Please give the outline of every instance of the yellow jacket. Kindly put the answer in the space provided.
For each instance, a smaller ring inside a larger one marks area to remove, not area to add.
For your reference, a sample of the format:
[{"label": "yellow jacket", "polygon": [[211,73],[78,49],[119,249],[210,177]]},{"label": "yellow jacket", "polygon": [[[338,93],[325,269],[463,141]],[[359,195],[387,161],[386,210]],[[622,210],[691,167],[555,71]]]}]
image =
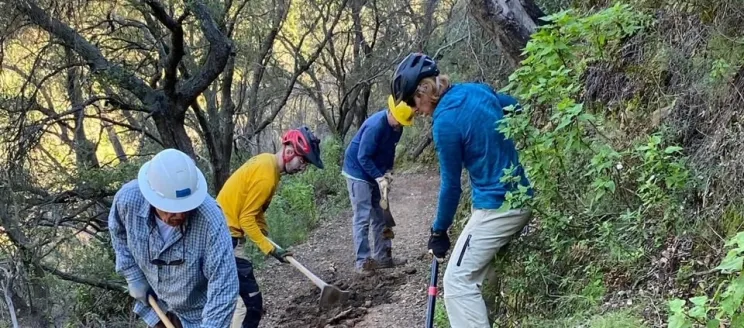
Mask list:
[{"label": "yellow jacket", "polygon": [[280,168],[274,154],[268,153],[262,153],[251,158],[230,176],[219,193],[216,199],[225,214],[230,232],[232,237],[241,238],[246,236],[252,240],[265,255],[271,252],[274,248],[265,235],[269,232],[264,214],[270,203],[280,179]]}]

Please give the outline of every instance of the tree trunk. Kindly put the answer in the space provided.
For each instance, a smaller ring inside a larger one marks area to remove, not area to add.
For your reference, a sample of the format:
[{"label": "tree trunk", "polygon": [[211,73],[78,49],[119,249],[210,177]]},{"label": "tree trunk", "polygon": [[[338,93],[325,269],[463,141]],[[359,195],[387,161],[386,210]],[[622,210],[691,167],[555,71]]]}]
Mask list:
[{"label": "tree trunk", "polygon": [[371,94],[371,84],[369,84],[364,86],[361,92],[361,99],[358,100],[356,108],[358,120],[357,121],[357,129],[360,129],[362,125],[368,116],[368,110],[369,98]]},{"label": "tree trunk", "polygon": [[[94,169],[99,167],[99,163],[95,151],[95,144],[87,139],[84,123],[85,111],[85,107],[80,82],[81,78],[80,69],[76,67],[67,68],[67,91],[71,107],[76,110],[73,114],[75,119],[74,142],[74,149],[76,156],[76,162],[78,169]],[[68,62],[72,63],[75,59],[74,53],[69,48],[65,48],[65,52]]]},{"label": "tree trunk", "polygon": [[427,53],[427,47],[429,39],[433,30],[433,19],[434,13],[438,4],[438,0],[427,0],[426,5],[425,14],[423,18],[424,24],[423,28],[419,31],[418,40],[416,48],[420,51]]},{"label": "tree trunk", "polygon": [[118,137],[114,128],[111,124],[107,124],[105,127],[108,137],[113,147],[118,160],[121,162],[127,162],[128,160],[126,153],[120,140]]},{"label": "tree trunk", "polygon": [[195,154],[191,140],[187,134],[184,123],[185,119],[185,112],[180,106],[169,101],[163,97],[158,104],[152,116],[158,131],[160,135],[160,139],[163,143],[164,148],[174,148],[184,152],[196,160]]},{"label": "tree trunk", "polygon": [[[5,277],[6,281],[2,285],[5,301],[9,311],[13,328],[20,328],[18,321],[14,304],[11,295],[11,291],[13,283],[12,277],[8,276]],[[7,272],[5,273],[8,275],[11,273]]]},{"label": "tree trunk", "polygon": [[232,89],[235,59],[231,58],[227,63],[222,83],[222,109],[219,113],[220,129],[217,133],[218,137],[216,143],[218,148],[219,158],[219,162],[213,163],[214,185],[215,194],[219,192],[231,174],[230,167],[235,126],[234,115],[236,106],[232,98]]},{"label": "tree trunk", "polygon": [[410,154],[410,156],[411,160],[415,160],[433,141],[431,133],[427,133],[426,137],[423,138]]},{"label": "tree trunk", "polygon": [[537,27],[543,24],[539,19],[545,15],[533,0],[471,0],[470,5],[470,13],[488,33],[494,36],[501,53],[505,56],[513,67],[518,67],[519,63],[522,59],[521,52],[529,40],[531,35]]}]

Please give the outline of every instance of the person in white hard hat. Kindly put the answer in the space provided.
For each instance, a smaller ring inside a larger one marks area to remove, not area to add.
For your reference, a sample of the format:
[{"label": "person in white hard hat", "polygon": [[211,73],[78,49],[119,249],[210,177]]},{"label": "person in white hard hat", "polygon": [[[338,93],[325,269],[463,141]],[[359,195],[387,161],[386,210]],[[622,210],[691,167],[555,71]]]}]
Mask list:
[{"label": "person in white hard hat", "polygon": [[166,149],[157,154],[140,168],[138,178],[125,184],[115,195],[108,219],[108,224],[116,257],[115,270],[127,280],[129,294],[136,299],[134,310],[150,327],[165,327],[149,304],[148,297],[152,295],[177,327],[228,327],[235,308],[235,302],[238,292],[238,280],[230,235],[222,211],[214,199],[209,195],[205,178],[191,157],[175,149]]}]

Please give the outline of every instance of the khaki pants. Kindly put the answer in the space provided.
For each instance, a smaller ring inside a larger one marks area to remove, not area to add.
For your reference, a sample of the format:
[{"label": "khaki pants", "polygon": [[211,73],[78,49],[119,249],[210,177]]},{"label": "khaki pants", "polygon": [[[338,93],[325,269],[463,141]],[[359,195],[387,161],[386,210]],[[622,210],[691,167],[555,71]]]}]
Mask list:
[{"label": "khaki pants", "polygon": [[516,210],[507,211],[491,210],[474,210],[469,220],[457,241],[449,260],[443,277],[444,293],[444,301],[451,327],[456,328],[490,328],[486,306],[481,294],[480,288],[486,275],[488,267],[498,250],[512,239],[528,222],[531,215],[531,210]]}]

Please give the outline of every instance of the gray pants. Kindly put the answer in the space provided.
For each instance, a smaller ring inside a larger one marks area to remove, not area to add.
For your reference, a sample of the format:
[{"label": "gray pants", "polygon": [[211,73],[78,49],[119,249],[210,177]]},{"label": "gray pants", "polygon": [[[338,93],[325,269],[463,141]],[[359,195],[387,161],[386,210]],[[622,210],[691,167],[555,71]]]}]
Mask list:
[{"label": "gray pants", "polygon": [[481,294],[480,288],[487,273],[488,267],[498,250],[519,233],[528,222],[531,214],[530,210],[516,210],[504,211],[475,209],[456,243],[446,268],[443,279],[444,289],[444,301],[451,327],[462,328],[490,328],[486,306]]},{"label": "gray pants", "polygon": [[[392,245],[392,241],[383,239],[383,230],[385,226],[383,215],[383,211],[379,204],[380,198],[380,191],[377,185],[363,181],[347,178],[347,187],[353,211],[353,235],[356,259],[355,263],[357,268],[361,268],[363,264],[366,260],[371,258],[379,262],[390,261],[390,249]],[[370,226],[374,240],[374,252],[370,254],[369,234]]]}]

